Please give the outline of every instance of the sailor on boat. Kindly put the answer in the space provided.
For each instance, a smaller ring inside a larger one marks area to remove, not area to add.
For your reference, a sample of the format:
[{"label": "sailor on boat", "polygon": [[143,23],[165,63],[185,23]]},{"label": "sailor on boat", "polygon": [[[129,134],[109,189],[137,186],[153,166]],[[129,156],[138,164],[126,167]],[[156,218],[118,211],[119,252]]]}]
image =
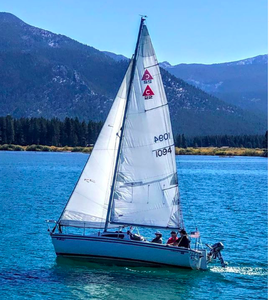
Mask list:
[{"label": "sailor on boat", "polygon": [[155,232],[156,237],[150,242],[155,243],[162,244],[163,240],[162,242],[162,233],[160,231],[156,231],[158,232]]},{"label": "sailor on boat", "polygon": [[175,245],[177,245],[179,247],[190,248],[190,240],[188,239],[187,232],[183,229],[181,229],[180,232],[180,237],[177,241]]},{"label": "sailor on boat", "polygon": [[172,245],[175,246],[178,240],[176,231],[171,231],[171,236],[168,240],[166,244],[172,246]]},{"label": "sailor on boat", "polygon": [[128,229],[127,234],[128,235],[129,235],[131,240],[144,241],[145,240],[144,237],[141,236],[137,234],[133,234],[130,229],[129,231]]}]

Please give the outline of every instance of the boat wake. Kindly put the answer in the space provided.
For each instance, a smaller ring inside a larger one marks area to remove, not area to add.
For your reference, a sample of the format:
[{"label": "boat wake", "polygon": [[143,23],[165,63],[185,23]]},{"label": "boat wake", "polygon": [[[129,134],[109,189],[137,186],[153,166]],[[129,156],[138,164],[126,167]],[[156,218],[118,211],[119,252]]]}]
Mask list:
[{"label": "boat wake", "polygon": [[243,275],[256,276],[267,276],[268,274],[268,270],[264,268],[256,267],[258,268],[246,267],[233,267],[229,266],[225,268],[215,266],[211,268],[210,269],[211,272],[220,273],[230,273]]}]

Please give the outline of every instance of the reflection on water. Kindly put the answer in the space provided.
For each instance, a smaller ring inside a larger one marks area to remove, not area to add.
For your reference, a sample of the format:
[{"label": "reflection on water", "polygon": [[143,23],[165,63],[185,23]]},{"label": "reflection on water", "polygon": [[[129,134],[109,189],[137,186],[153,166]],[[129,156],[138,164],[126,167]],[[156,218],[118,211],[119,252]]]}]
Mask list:
[{"label": "reflection on water", "polygon": [[142,292],[141,297],[147,299],[150,295],[154,294],[154,290],[163,291],[169,296],[171,289],[171,297],[177,294],[187,297],[191,291],[207,274],[205,272],[174,268],[154,268],[132,267],[107,266],[70,259],[64,258],[57,258],[54,270],[55,274],[64,273],[64,283],[70,287],[75,287],[74,295],[82,297],[83,293],[86,295],[97,296],[101,298],[106,295],[119,295],[123,298],[132,296],[134,300],[137,291]]}]

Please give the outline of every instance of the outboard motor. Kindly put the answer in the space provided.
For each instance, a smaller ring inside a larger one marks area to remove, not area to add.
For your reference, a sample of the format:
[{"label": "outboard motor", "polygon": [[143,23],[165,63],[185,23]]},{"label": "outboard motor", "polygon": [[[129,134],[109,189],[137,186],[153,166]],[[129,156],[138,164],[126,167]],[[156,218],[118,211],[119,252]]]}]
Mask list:
[{"label": "outboard motor", "polygon": [[210,262],[212,258],[214,259],[218,258],[220,260],[221,264],[221,266],[225,268],[225,267],[229,264],[225,262],[220,251],[224,249],[224,245],[220,242],[217,243],[213,244],[212,246],[208,244],[205,245],[210,248],[210,252],[207,255],[207,260]]}]

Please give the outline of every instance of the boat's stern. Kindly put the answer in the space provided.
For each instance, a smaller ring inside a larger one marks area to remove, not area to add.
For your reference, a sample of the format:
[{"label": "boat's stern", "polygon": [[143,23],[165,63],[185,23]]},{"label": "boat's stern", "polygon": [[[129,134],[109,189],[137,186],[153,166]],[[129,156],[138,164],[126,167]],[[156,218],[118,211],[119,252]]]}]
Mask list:
[{"label": "boat's stern", "polygon": [[202,270],[207,270],[207,250],[205,249],[199,251],[201,251],[201,256],[202,254],[200,268]]},{"label": "boat's stern", "polygon": [[192,269],[203,270],[207,270],[207,252],[206,250],[202,250],[196,251],[197,250],[193,250],[190,252],[189,259],[190,265]]}]

